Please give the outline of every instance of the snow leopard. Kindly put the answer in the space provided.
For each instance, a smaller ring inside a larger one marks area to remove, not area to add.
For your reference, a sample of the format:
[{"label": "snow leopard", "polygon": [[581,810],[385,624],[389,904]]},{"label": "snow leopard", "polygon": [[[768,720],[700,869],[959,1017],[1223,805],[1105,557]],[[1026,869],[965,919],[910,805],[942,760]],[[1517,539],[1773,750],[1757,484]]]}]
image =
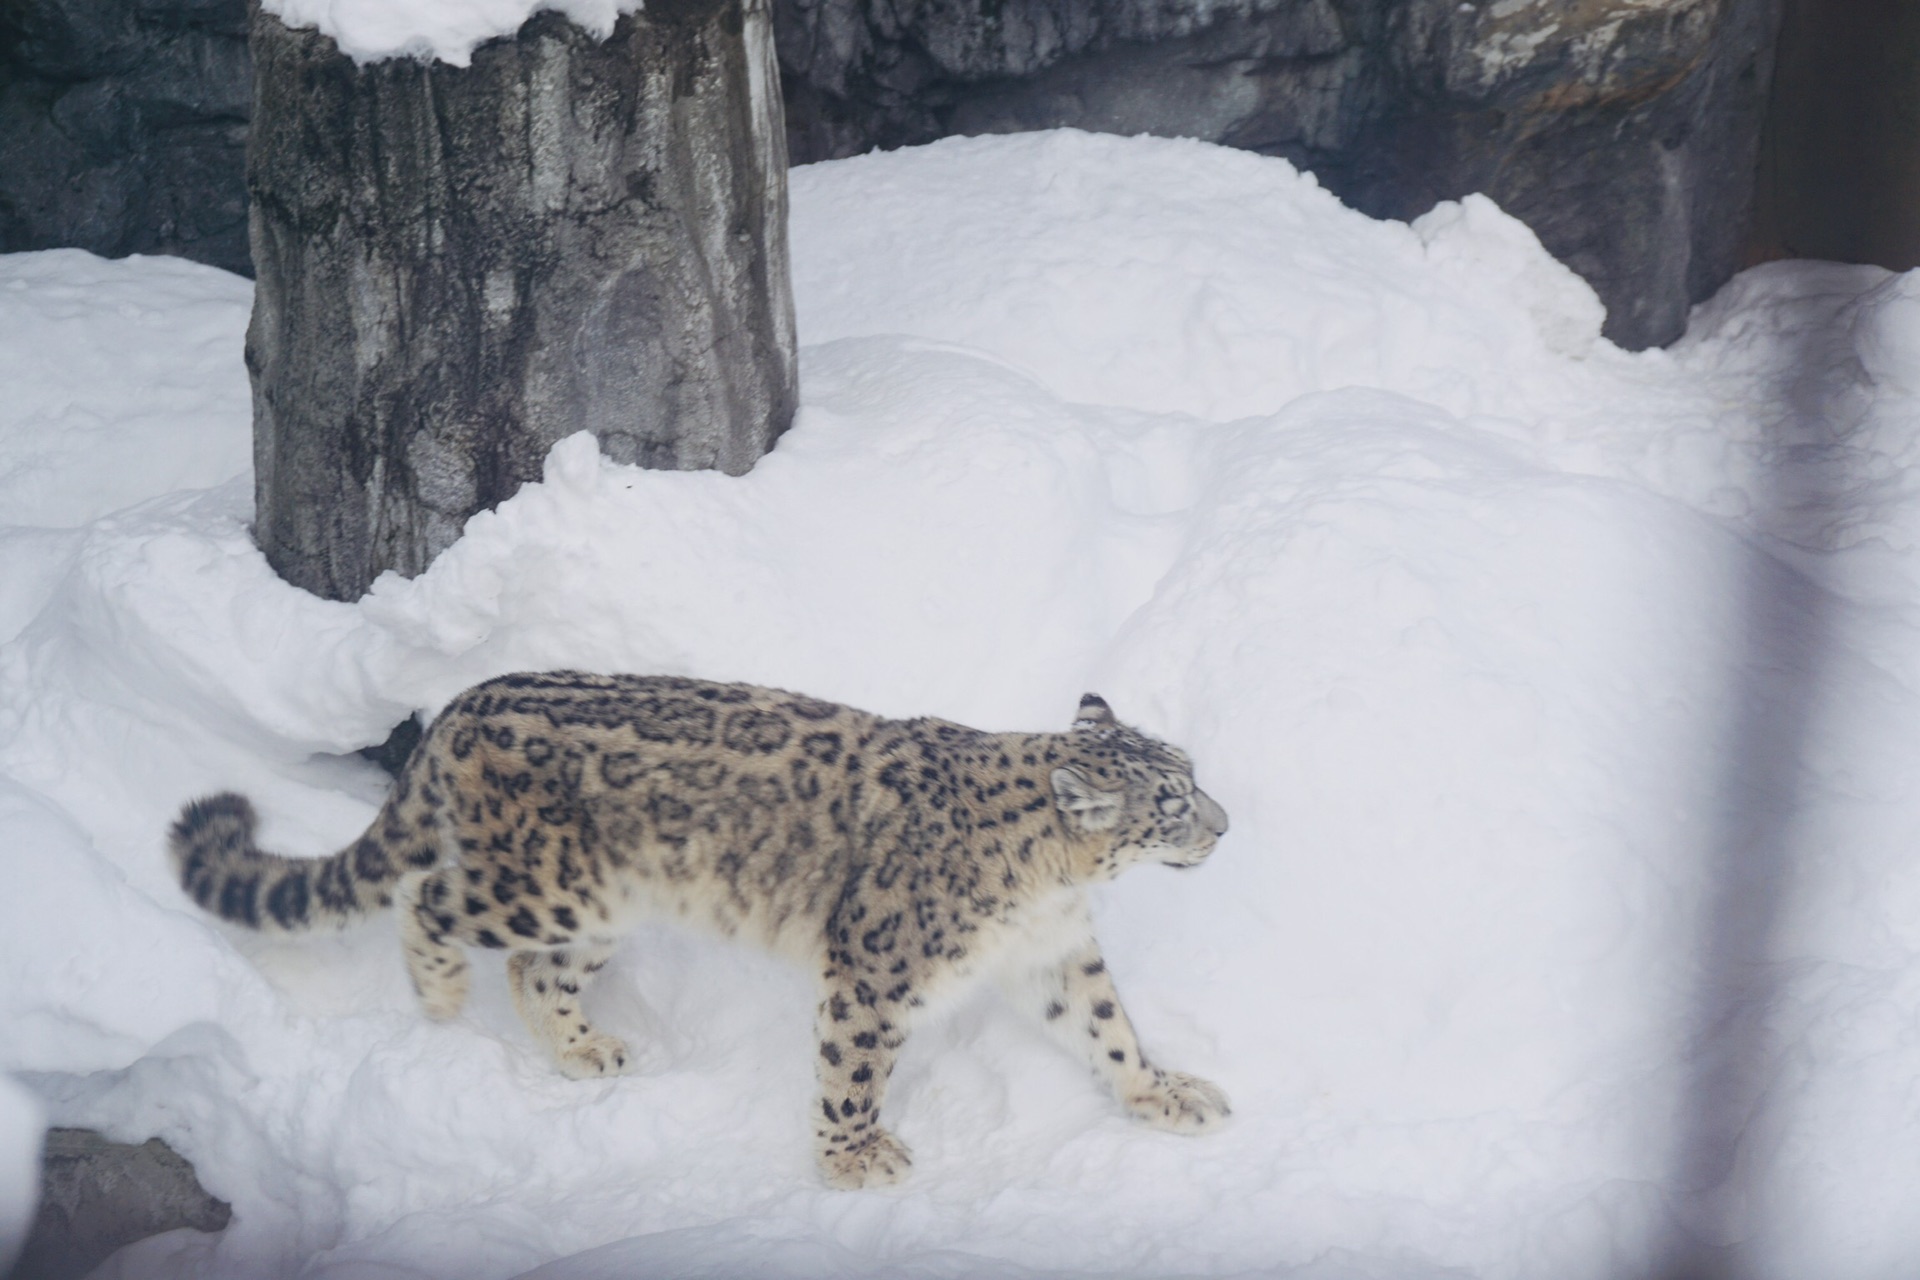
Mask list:
[{"label": "snow leopard", "polygon": [[331,857],[303,859],[261,851],[250,801],[229,792],[190,802],[169,832],[170,853],[185,893],[220,919],[267,932],[300,933],[394,906],[408,972],[426,1014],[446,1020],[461,1011],[471,980],[466,948],[504,949],[512,1002],[561,1072],[580,1079],[619,1074],[633,1062],[627,1045],[586,1018],[582,991],[634,926],[659,915],[760,945],[799,963],[817,977],[814,1152],[827,1185],[848,1189],[892,1185],[911,1169],[909,1149],[879,1122],[885,1087],[908,1032],[930,1006],[989,979],[1095,1073],[1129,1114],[1155,1127],[1187,1134],[1216,1131],[1230,1114],[1227,1097],[1214,1083],[1156,1065],[1143,1052],[1092,930],[1087,889],[1143,862],[1190,869],[1207,859],[1229,827],[1225,809],[1197,786],[1187,754],[1118,721],[1104,698],[1086,694],[1067,732],[987,733],[937,718],[892,719],[780,689],[679,677],[558,671],[502,675],[461,692],[430,724],[366,833]]}]

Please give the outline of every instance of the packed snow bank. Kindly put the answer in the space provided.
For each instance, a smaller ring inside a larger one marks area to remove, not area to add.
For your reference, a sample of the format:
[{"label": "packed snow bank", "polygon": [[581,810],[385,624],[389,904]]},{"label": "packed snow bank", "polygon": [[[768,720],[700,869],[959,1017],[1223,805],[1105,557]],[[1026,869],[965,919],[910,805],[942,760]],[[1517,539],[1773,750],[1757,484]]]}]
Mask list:
[{"label": "packed snow bank", "polygon": [[313,27],[334,40],[342,51],[360,64],[403,56],[437,60],[464,67],[470,64],[473,50],[490,39],[513,35],[536,11],[556,10],[599,39],[610,35],[620,14],[642,9],[642,0],[262,0],[262,8],[293,28]]},{"label": "packed snow bank", "polygon": [[[1920,1044],[1909,1030],[1920,990],[1915,577],[1911,286],[1881,271],[1786,263],[1743,276],[1674,352],[1627,356],[1599,339],[1592,294],[1485,201],[1442,207],[1413,227],[1364,220],[1279,162],[1190,143],[1055,134],[965,141],[797,170],[792,188],[804,403],[794,431],[746,478],[610,466],[580,437],[415,581],[385,578],[357,605],[323,603],[278,583],[250,545],[239,344],[177,413],[144,412],[210,327],[141,328],[120,365],[95,373],[85,336],[128,304],[244,317],[244,288],[203,267],[40,254],[0,260],[21,396],[0,405],[0,535],[20,576],[0,596],[0,836],[24,870],[0,917],[9,974],[0,1055],[55,1121],[168,1140],[236,1212],[219,1239],[172,1235],[124,1250],[103,1275],[158,1276],[1042,1275],[1570,1278],[1644,1274],[1678,1228],[1687,1088],[1699,1061],[1699,953],[1742,709],[1820,654],[1774,959],[1735,976],[1773,1000],[1761,1102],[1735,1156],[1753,1211],[1710,1227],[1744,1237],[1758,1276],[1894,1277],[1920,1252],[1903,1190],[1920,1183]],[[605,1020],[643,1047],[639,1073],[601,1085],[562,1080],[540,1056],[484,962],[469,1013],[443,1026],[417,1014],[388,925],[277,943],[211,925],[168,883],[161,834],[184,798],[231,786],[256,797],[269,845],[317,855],[358,834],[385,782],[350,752],[489,673],[566,664],[764,681],[897,714],[938,714],[990,728],[1065,726],[1084,688],[1191,751],[1234,828],[1203,872],[1134,871],[1098,897],[1101,940],[1150,1053],[1223,1084],[1237,1107],[1227,1132],[1192,1141],[1134,1127],[1035,1029],[985,995],[910,1040],[886,1105],[917,1166],[898,1192],[831,1194],[816,1185],[807,1144],[811,992],[803,976],[770,959],[662,928],[632,940],[596,995]],[[81,385],[134,458],[229,448],[228,472],[178,479],[75,461],[27,487],[15,461],[61,456],[64,405]],[[1773,599],[1778,634],[1752,635],[1754,593]],[[78,328],[33,324],[59,303]]]}]

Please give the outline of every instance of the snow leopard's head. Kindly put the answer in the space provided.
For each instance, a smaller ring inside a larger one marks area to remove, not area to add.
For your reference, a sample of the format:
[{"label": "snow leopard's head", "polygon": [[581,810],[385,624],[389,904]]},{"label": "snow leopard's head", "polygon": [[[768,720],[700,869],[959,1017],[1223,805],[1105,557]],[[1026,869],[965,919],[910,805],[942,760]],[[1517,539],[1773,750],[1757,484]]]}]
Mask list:
[{"label": "snow leopard's head", "polygon": [[1105,849],[1098,857],[1098,872],[1110,877],[1139,862],[1151,861],[1182,868],[1199,865],[1211,852],[1230,824],[1224,808],[1195,784],[1192,761],[1184,752],[1119,722],[1104,699],[1092,692],[1084,696],[1068,739],[1071,760],[1051,772],[1055,802],[1070,830],[1083,837],[1097,837]]}]

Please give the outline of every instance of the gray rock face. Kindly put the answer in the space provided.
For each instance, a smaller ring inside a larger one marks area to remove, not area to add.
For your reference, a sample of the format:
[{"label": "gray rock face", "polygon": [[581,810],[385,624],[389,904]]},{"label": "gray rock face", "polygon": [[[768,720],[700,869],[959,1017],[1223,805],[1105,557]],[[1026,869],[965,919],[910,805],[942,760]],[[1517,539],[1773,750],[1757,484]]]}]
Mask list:
[{"label": "gray rock face", "polygon": [[1438,201],[1482,190],[1532,227],[1548,249],[1592,282],[1609,308],[1608,336],[1630,348],[1665,343],[1681,333],[1688,307],[1732,275],[1745,233],[1780,0],[993,0],[782,0],[775,10],[789,102],[790,150],[802,162],[962,133],[1002,132],[1062,125],[1112,132],[1192,136],[1288,157],[1353,205],[1376,216],[1415,217]]},{"label": "gray rock face", "polygon": [[549,446],[586,428],[616,462],[746,472],[790,422],[796,399],[796,356],[786,241],[786,158],[770,23],[760,0],[653,0],[600,43],[556,13],[536,13],[515,37],[483,44],[467,69],[400,58],[358,67],[323,36],[256,13],[253,29],[257,84],[248,172],[258,290],[246,351],[254,386],[258,542],[285,579],[329,598],[354,599],[387,567],[414,575],[456,537],[464,521],[537,477]]},{"label": "gray rock face", "polygon": [[[1609,307],[1608,336],[1636,348],[1678,335],[1688,305],[1721,284],[1739,264],[1781,0],[774,0],[792,155],[801,162],[968,133],[1057,126],[1191,136],[1280,155],[1316,172],[1341,197],[1375,216],[1414,217],[1437,201],[1482,189],[1530,224],[1550,249],[1592,282]],[[247,110],[238,0],[13,0],[0,7],[0,250],[75,243],[106,253],[165,250],[243,270],[238,142]]]},{"label": "gray rock face", "polygon": [[170,252],[250,275],[243,170],[250,90],[244,0],[10,0],[0,5],[0,253],[73,245],[108,256]]},{"label": "gray rock face", "polygon": [[232,1214],[229,1206],[203,1190],[191,1165],[156,1137],[140,1145],[114,1143],[87,1129],[53,1129],[48,1133],[43,1158],[41,1204],[24,1249],[9,1280],[79,1280],[118,1248],[155,1234],[185,1227],[207,1232],[224,1230]]}]

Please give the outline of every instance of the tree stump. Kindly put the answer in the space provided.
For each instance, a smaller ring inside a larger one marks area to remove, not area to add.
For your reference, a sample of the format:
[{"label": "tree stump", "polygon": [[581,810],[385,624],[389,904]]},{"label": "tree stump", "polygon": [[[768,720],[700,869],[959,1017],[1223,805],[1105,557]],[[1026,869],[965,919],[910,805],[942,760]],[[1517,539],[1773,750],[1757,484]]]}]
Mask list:
[{"label": "tree stump", "polygon": [[653,467],[746,472],[790,423],[798,390],[787,246],[784,126],[766,0],[649,0],[600,41],[555,12],[535,13],[515,35],[480,45],[467,68],[403,58],[358,65],[318,31],[290,29],[255,5],[250,21],[256,85],[248,164],[251,246],[259,284],[245,354],[254,387],[257,541],[284,579],[330,599],[356,599],[384,569],[415,575],[458,536],[465,520],[535,479],[553,442],[587,428],[610,459]]}]

